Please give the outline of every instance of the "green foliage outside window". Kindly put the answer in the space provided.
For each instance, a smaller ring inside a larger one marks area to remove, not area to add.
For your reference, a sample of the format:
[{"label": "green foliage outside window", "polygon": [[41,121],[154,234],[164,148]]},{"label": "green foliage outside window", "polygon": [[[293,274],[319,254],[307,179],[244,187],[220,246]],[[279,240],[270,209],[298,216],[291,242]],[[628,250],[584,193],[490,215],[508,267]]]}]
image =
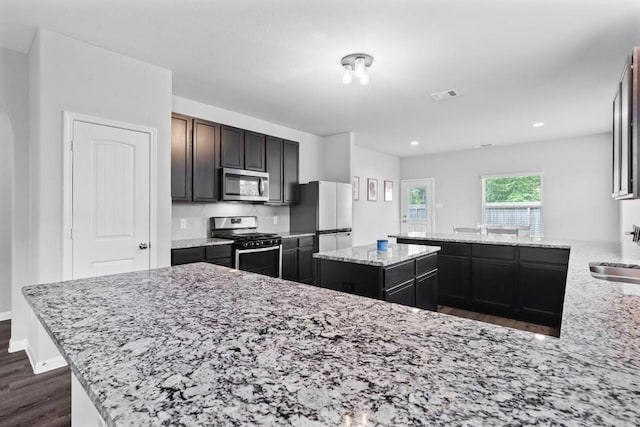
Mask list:
[{"label": "green foliage outside window", "polygon": [[426,202],[426,192],[425,188],[410,188],[409,191],[409,204],[412,205],[424,205]]},{"label": "green foliage outside window", "polygon": [[541,176],[531,175],[533,176],[521,176],[494,178],[488,178],[485,180],[486,184],[486,203],[533,203],[541,201]]}]

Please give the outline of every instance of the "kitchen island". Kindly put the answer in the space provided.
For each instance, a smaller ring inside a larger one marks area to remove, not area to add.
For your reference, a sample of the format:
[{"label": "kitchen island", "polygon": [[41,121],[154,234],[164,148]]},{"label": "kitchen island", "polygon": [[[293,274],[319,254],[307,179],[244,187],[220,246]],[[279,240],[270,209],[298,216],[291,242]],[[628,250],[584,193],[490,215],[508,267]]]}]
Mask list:
[{"label": "kitchen island", "polygon": [[561,338],[543,338],[530,333],[234,270],[204,263],[23,288],[23,294],[68,363],[82,392],[88,395],[103,419],[111,426],[255,424],[326,425],[375,423],[382,425],[415,424],[448,425],[457,424],[492,425],[519,424],[636,425],[640,416],[640,297],[639,286],[597,280],[590,276],[587,264],[591,260],[615,261],[620,258],[617,245],[572,243]]},{"label": "kitchen island", "polygon": [[441,248],[433,246],[390,243],[387,250],[378,250],[376,244],[366,245],[312,254],[316,262],[314,284],[326,288],[430,310],[437,311],[437,253]]}]

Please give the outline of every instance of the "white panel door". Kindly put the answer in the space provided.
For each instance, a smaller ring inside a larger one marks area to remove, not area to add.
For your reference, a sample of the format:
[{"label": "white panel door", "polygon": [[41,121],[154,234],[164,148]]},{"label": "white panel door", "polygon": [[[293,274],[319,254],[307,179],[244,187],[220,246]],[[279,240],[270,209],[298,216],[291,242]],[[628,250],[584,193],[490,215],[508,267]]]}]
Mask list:
[{"label": "white panel door", "polygon": [[336,229],[352,229],[352,184],[337,183],[336,194],[336,206],[337,210]]},{"label": "white panel door", "polygon": [[336,193],[336,182],[331,182],[319,181],[319,206],[318,231],[325,231],[334,230],[337,228]]},{"label": "white panel door", "polygon": [[147,269],[150,265],[150,253],[148,249],[150,234],[150,135],[147,133],[78,121],[73,122],[73,154],[72,227],[73,279]]},{"label": "white panel door", "polygon": [[410,180],[405,180],[401,181],[401,233],[416,232],[421,232],[426,233],[434,231],[434,213],[434,181],[431,177],[430,179]]}]

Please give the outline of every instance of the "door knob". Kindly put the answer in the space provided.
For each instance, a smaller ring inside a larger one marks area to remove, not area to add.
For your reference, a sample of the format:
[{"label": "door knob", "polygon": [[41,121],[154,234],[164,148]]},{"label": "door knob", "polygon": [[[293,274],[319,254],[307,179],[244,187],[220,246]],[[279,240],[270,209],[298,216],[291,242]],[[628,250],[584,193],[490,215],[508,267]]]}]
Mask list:
[{"label": "door knob", "polygon": [[144,250],[148,248],[148,244],[146,243],[140,243],[139,248],[139,249]]}]

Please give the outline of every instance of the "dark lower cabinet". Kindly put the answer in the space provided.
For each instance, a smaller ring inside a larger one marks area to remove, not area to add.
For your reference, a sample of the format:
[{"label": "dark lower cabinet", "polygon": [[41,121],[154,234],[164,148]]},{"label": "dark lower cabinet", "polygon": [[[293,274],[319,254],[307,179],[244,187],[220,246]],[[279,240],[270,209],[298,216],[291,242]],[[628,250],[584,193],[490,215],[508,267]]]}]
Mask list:
[{"label": "dark lower cabinet", "polygon": [[470,297],[469,293],[470,287],[470,261],[469,257],[454,255],[449,255],[439,254],[438,259],[438,278],[439,276],[438,291],[439,303],[443,305],[458,306],[468,306]]},{"label": "dark lower cabinet", "polygon": [[305,236],[299,238],[295,237],[291,238],[284,238],[282,241],[282,265],[282,278],[288,280],[309,284],[313,284],[313,256],[315,236]]},{"label": "dark lower cabinet", "polygon": [[400,238],[397,243],[417,244],[440,246],[441,250],[438,256],[438,273],[437,282],[438,304],[527,321],[559,328],[561,323],[570,249],[487,244],[455,243],[444,241],[429,241]]},{"label": "dark lower cabinet", "polygon": [[437,311],[438,301],[438,284],[439,270],[421,276],[416,278],[415,287],[415,306],[422,309],[434,311]]},{"label": "dark lower cabinet", "polygon": [[316,269],[314,283],[319,286],[362,296],[384,300],[390,302],[436,311],[438,303],[438,295],[437,291],[438,283],[437,254],[435,253],[385,267],[322,259],[315,259]]},{"label": "dark lower cabinet", "polygon": [[197,247],[176,249],[172,249],[171,254],[171,266],[200,262],[206,262],[227,267],[232,267],[232,247],[229,243],[228,245],[201,246]]},{"label": "dark lower cabinet", "polygon": [[297,281],[298,279],[297,269],[298,261],[298,252],[296,247],[295,249],[283,250],[282,255],[282,278],[286,280]]},{"label": "dark lower cabinet", "polygon": [[483,306],[497,314],[507,314],[512,313],[515,301],[514,298],[515,287],[515,263],[512,261],[492,259],[472,258],[472,304],[475,308]]},{"label": "dark lower cabinet", "polygon": [[394,288],[384,291],[384,298],[386,301],[400,304],[410,306],[415,306],[415,282],[413,279],[394,287]]},{"label": "dark lower cabinet", "polygon": [[559,324],[561,320],[562,307],[564,300],[565,286],[567,274],[567,269],[561,265],[530,263],[532,262],[521,262],[520,267],[520,273],[521,295],[519,303],[523,318],[529,321],[548,324]]}]

